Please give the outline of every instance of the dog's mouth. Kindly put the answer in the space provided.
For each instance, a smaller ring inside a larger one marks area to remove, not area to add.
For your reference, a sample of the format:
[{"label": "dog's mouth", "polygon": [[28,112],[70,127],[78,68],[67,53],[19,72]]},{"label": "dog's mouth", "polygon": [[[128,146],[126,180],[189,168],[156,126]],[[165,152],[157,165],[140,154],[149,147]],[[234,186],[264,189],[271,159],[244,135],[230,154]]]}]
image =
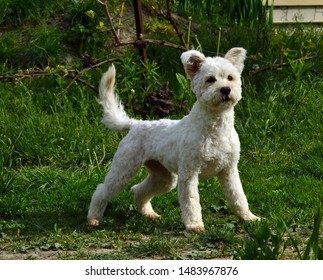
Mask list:
[{"label": "dog's mouth", "polygon": [[222,103],[226,103],[230,101],[231,101],[231,96],[229,95],[222,95],[221,98]]},{"label": "dog's mouth", "polygon": [[222,107],[227,108],[235,105],[239,99],[235,96],[234,92],[231,91],[231,88],[230,90],[226,90],[226,87],[225,90],[219,91],[221,92],[216,92],[214,96],[213,97],[212,102],[213,106],[218,107]]},{"label": "dog's mouth", "polygon": [[236,100],[233,96],[229,95],[230,96],[221,96],[220,100],[219,98],[219,103],[218,103],[221,107],[221,105],[225,107],[228,107],[235,106],[237,102],[237,98]]},{"label": "dog's mouth", "polygon": [[235,103],[235,99],[230,95],[224,96],[222,95],[219,100],[220,105],[221,104],[228,105],[233,105]]}]

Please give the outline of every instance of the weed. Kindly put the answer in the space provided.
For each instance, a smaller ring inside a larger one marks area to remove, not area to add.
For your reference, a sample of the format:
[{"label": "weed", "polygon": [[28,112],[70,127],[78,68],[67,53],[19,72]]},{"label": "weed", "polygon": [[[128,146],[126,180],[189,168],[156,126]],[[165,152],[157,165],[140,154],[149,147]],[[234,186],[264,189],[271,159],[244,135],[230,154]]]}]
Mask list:
[{"label": "weed", "polygon": [[175,256],[177,251],[178,243],[175,241],[166,237],[162,237],[157,234],[157,235],[153,236],[147,240],[144,240],[137,244],[132,245],[128,250],[131,254],[141,258],[165,258],[165,256]]},{"label": "weed", "polygon": [[191,91],[189,82],[186,77],[179,73],[176,73],[176,77],[180,87],[175,97],[176,102],[182,102],[184,101],[188,103],[188,107],[191,108],[191,107],[194,103],[196,100],[196,98],[193,92]]},{"label": "weed", "polygon": [[268,1],[266,1],[265,6],[261,0],[241,1],[234,0],[224,1],[224,5],[223,9],[228,12],[229,18],[236,21],[239,24],[252,27],[256,25],[272,25],[272,11],[271,9],[269,15],[267,15],[268,7]]},{"label": "weed", "polygon": [[45,67],[50,64],[52,65],[57,63],[61,63],[65,61],[65,54],[67,49],[63,42],[64,36],[62,32],[55,28],[50,27],[44,24],[43,26],[32,28],[27,31],[13,31],[6,34],[0,41],[0,46],[2,46],[0,53],[1,60],[6,62],[6,65],[11,66],[16,68],[19,64],[20,67],[27,68],[36,66],[41,67]]},{"label": "weed", "polygon": [[314,217],[314,224],[311,236],[309,237],[305,250],[303,254],[301,254],[301,251],[296,241],[293,236],[292,236],[288,230],[288,228],[284,222],[284,224],[290,239],[290,241],[292,244],[297,253],[299,259],[304,260],[314,259],[317,260],[322,260],[323,258],[323,252],[322,231],[321,233],[322,227],[322,220],[323,216],[322,209],[323,208],[319,207]]},{"label": "weed", "polygon": [[274,260],[278,259],[282,256],[283,250],[283,243],[284,245],[283,237],[285,233],[284,227],[282,225],[278,225],[275,231],[266,223],[261,223],[263,224],[254,231],[249,233],[250,237],[244,239],[242,249],[239,250],[238,256],[235,257],[240,259],[257,260]]},{"label": "weed", "polygon": [[60,3],[56,1],[52,1],[46,2],[39,0],[27,0],[23,1],[15,0],[4,0],[0,2],[0,25],[15,26],[30,23],[44,23],[50,16],[54,15],[54,11],[60,10]]},{"label": "weed", "polygon": [[297,259],[304,260],[315,259],[317,260],[322,259],[322,238],[321,234],[322,222],[322,215],[321,208],[318,208],[314,218],[314,224],[312,232],[307,242],[305,249],[301,248],[295,238],[290,231],[290,224],[282,220],[275,225],[275,230],[266,222],[264,222],[258,227],[249,232],[250,236],[244,239],[242,248],[238,250],[238,252],[235,257],[239,259],[253,259],[251,260],[261,259],[272,260],[281,259],[287,247],[292,246],[297,253]]},{"label": "weed", "polygon": [[117,73],[118,87],[117,86],[118,93],[125,104],[128,110],[134,114],[144,108],[147,108],[148,103],[147,98],[149,92],[153,92],[161,87],[161,84],[158,72],[159,67],[155,61],[149,61],[146,63],[139,61],[137,56],[136,58],[133,53],[121,59],[121,63],[118,63],[118,69]]}]

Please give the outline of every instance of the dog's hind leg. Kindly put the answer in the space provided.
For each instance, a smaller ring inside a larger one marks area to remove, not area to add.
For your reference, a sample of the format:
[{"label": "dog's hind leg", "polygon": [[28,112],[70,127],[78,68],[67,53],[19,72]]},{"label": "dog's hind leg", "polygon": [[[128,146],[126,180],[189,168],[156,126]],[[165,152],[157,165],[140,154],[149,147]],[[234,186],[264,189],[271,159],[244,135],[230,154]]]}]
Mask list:
[{"label": "dog's hind leg", "polygon": [[112,161],[110,170],[105,178],[104,183],[98,185],[94,193],[89,207],[87,219],[89,224],[93,226],[99,226],[99,221],[103,215],[107,204],[110,201],[115,197],[125,188],[126,188],[135,175],[142,164],[140,160],[140,156],[133,154],[137,151],[132,152],[126,151],[123,147],[119,148]]},{"label": "dog's hind leg", "polygon": [[143,182],[132,187],[131,189],[132,193],[133,191],[135,204],[139,212],[149,218],[157,218],[160,216],[152,208],[151,201],[154,196],[162,194],[168,192],[176,186],[177,176],[168,171],[163,165],[156,161],[150,160],[145,163],[146,166],[149,173]]}]

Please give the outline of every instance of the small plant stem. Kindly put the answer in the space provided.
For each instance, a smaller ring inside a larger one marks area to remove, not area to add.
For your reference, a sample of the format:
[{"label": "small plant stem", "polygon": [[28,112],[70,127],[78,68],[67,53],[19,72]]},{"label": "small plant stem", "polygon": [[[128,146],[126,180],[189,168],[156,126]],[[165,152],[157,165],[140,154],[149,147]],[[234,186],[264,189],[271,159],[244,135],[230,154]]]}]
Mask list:
[{"label": "small plant stem", "polygon": [[119,39],[120,35],[120,29],[122,22],[123,13],[125,5],[124,4],[125,1],[123,1],[122,4],[120,11],[120,14],[118,24],[117,36]]},{"label": "small plant stem", "polygon": [[217,56],[219,56],[219,52],[221,39],[221,27],[219,27],[218,37],[217,50]]},{"label": "small plant stem", "polygon": [[190,42],[190,38],[191,28],[192,18],[190,15],[189,20],[188,33],[187,42],[187,46],[189,49]]}]

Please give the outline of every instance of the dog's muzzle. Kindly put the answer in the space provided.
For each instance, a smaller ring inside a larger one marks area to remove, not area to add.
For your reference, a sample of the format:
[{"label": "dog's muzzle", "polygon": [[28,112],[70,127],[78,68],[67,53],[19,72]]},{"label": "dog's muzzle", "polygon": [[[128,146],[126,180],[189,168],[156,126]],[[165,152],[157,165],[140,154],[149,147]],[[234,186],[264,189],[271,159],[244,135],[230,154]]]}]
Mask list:
[{"label": "dog's muzzle", "polygon": [[231,88],[229,87],[222,87],[220,90],[222,98],[222,101],[225,102],[229,101],[231,98],[230,99]]}]

